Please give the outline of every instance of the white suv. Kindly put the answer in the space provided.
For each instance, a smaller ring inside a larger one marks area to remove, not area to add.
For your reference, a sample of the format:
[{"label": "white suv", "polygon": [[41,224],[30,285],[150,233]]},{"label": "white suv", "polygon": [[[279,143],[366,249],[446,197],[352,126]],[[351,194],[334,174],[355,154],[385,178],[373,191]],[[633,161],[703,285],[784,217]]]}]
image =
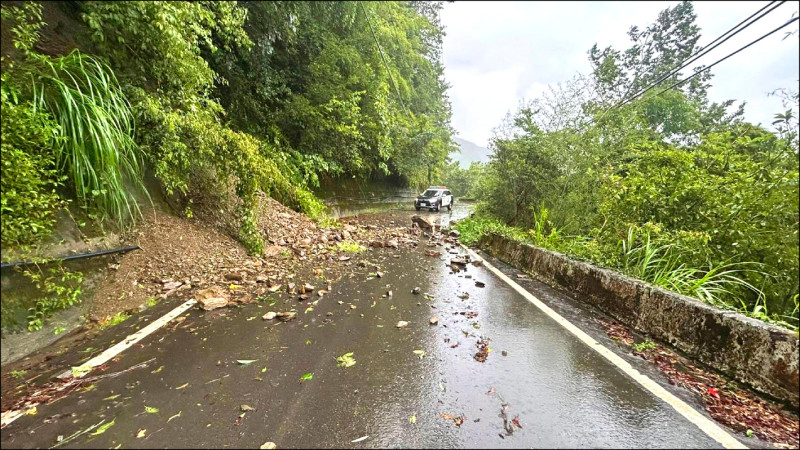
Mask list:
[{"label": "white suv", "polygon": [[452,209],[454,198],[449,190],[444,186],[431,186],[415,200],[414,208],[418,211],[423,208],[427,208],[430,210],[439,211],[443,206],[450,210]]}]

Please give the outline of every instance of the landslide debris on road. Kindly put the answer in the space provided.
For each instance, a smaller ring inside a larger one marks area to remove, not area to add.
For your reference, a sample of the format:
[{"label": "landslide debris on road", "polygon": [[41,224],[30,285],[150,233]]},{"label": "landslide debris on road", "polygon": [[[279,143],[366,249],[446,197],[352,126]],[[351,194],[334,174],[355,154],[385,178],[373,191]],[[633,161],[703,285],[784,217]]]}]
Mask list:
[{"label": "landslide debris on road", "polygon": [[[253,297],[274,291],[279,284],[287,285],[300,266],[332,267],[350,259],[351,254],[338,249],[337,244],[350,243],[363,246],[398,248],[416,245],[416,232],[409,227],[410,223],[393,227],[344,223],[341,227],[322,228],[309,218],[286,207],[265,195],[261,200],[259,226],[266,243],[263,255],[249,256],[241,245],[227,234],[197,220],[185,219],[159,212],[150,215],[127,240],[140,246],[141,250],[127,253],[120,258],[114,270],[110,270],[91,299],[90,320],[101,321],[120,311],[135,310],[150,299],[192,298],[198,290],[205,289],[216,285],[227,289],[231,284],[245,287],[231,292],[230,302],[252,302]],[[311,286],[304,281],[296,284],[308,291]],[[222,220],[216,224],[224,229],[229,228]]]}]

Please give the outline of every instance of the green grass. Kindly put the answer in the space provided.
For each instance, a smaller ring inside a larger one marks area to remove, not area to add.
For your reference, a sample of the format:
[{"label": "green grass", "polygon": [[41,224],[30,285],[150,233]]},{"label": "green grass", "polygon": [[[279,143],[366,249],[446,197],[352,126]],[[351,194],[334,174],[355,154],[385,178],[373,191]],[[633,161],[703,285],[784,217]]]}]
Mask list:
[{"label": "green grass", "polygon": [[[476,245],[485,234],[494,233],[516,241],[534,245],[563,253],[571,258],[582,260],[621,272],[627,275],[684,295],[691,296],[718,307],[736,310],[751,317],[797,331],[798,326],[794,317],[799,306],[798,296],[794,296],[795,310],[792,314],[779,316],[768,312],[763,292],[745,280],[743,274],[752,273],[767,276],[758,270],[762,265],[752,262],[733,263],[729,261],[705,267],[691,267],[681,262],[682,249],[673,243],[654,242],[648,231],[638,231],[631,226],[627,231],[627,235],[619,241],[616,255],[613,244],[602,242],[591,236],[564,236],[559,228],[551,226],[545,227],[546,214],[540,214],[533,228],[526,230],[506,225],[497,220],[485,217],[470,217],[459,222],[455,227],[461,234],[459,240],[466,245]],[[759,300],[755,305],[749,306],[741,299],[742,293],[748,291],[755,294]]]},{"label": "green grass", "polygon": [[158,300],[153,296],[152,296],[147,299],[146,304],[147,307],[150,308],[158,304]]},{"label": "green grass", "polygon": [[130,106],[110,68],[95,58],[82,54],[76,49],[67,55],[56,58],[40,57],[39,62],[45,67],[33,81],[34,101],[36,107],[48,111],[58,124],[61,138],[55,149],[58,170],[69,178],[77,198],[85,204],[98,210],[104,219],[115,221],[121,226],[141,215],[138,204],[125,182],[129,183],[147,196],[142,180],[142,164],[140,151],[134,141],[134,120]]},{"label": "green grass", "polygon": [[342,252],[351,253],[359,253],[365,251],[367,248],[353,241],[345,241],[337,243],[335,249]]},{"label": "green grass", "polygon": [[656,343],[648,339],[640,343],[635,343],[633,344],[633,348],[638,352],[642,352],[643,350],[654,349],[658,346],[657,345]]},{"label": "green grass", "polygon": [[16,370],[10,372],[10,376],[15,379],[22,379],[26,376],[27,372],[26,370]]},{"label": "green grass", "polygon": [[131,315],[124,312],[119,312],[107,320],[99,324],[98,329],[102,330],[116,326],[128,319]]}]

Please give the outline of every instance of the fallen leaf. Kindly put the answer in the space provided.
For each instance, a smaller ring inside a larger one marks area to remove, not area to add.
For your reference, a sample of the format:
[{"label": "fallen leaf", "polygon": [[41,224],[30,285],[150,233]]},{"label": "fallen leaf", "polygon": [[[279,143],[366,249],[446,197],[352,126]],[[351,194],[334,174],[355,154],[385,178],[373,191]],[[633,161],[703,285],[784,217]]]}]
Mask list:
[{"label": "fallen leaf", "polygon": [[164,366],[163,365],[158,368],[158,369],[151,371],[152,374],[155,374],[161,372],[163,370]]},{"label": "fallen leaf", "polygon": [[190,383],[186,383],[174,389],[179,390],[185,388],[190,385],[188,384]]},{"label": "fallen leaf", "polygon": [[301,382],[311,380],[313,377],[313,373],[305,373],[300,379]]},{"label": "fallen leaf", "polygon": [[236,360],[237,363],[241,365],[246,365],[253,364],[251,363],[258,361],[256,360]]},{"label": "fallen leaf", "polygon": [[137,438],[141,438],[145,436],[146,434],[146,429],[142,428],[138,429],[136,437]]},{"label": "fallen leaf", "polygon": [[243,405],[240,405],[240,409],[242,412],[255,411],[255,408],[245,404],[241,404]]},{"label": "fallen leaf", "polygon": [[115,424],[115,419],[110,422],[103,425],[98,428],[94,432],[90,434],[90,436],[94,436],[102,434],[108,430],[109,428]]},{"label": "fallen leaf", "polygon": [[356,360],[353,357],[353,352],[350,352],[336,358],[338,367],[350,367],[356,364]]},{"label": "fallen leaf", "polygon": [[409,418],[409,422],[413,424],[415,424],[417,420],[415,415],[413,415]]},{"label": "fallen leaf", "polygon": [[115,394],[117,395],[112,395],[103,399],[104,400],[113,400],[119,397],[120,397],[121,394]]},{"label": "fallen leaf", "polygon": [[154,414],[159,412],[159,409],[155,407],[153,407],[145,406],[145,412],[149,414]]},{"label": "fallen leaf", "polygon": [[172,419],[177,418],[181,416],[182,411],[179,411],[178,413],[174,415],[169,418],[168,417],[167,423],[171,421]]},{"label": "fallen leaf", "polygon": [[355,443],[360,442],[367,439],[370,436],[362,436],[362,437],[352,440],[351,443]]},{"label": "fallen leaf", "polygon": [[422,359],[426,356],[426,352],[422,350],[414,350],[413,353],[418,355],[420,360],[421,359]]},{"label": "fallen leaf", "polygon": [[708,389],[708,393],[713,397],[716,399],[720,399],[720,397],[717,389],[713,387],[709,387]]}]

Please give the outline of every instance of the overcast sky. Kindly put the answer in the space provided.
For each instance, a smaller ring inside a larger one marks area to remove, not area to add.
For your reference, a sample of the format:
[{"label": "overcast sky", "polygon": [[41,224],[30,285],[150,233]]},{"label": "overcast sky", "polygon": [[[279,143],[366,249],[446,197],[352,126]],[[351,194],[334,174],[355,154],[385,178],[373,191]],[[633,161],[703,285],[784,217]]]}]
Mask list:
[{"label": "overcast sky", "polygon": [[[627,49],[630,42],[626,33],[632,24],[643,28],[654,21],[659,11],[679,3],[675,1],[633,2],[489,2],[458,1],[445,4],[441,16],[446,34],[443,47],[446,80],[451,84],[449,94],[453,107],[453,124],[458,136],[486,147],[493,127],[498,126],[508,111],[516,109],[521,99],[537,97],[550,84],[566,81],[578,73],[590,74],[587,52],[596,42],[601,49],[609,45],[619,50]],[[785,31],[798,29],[795,23],[714,67],[710,97],[713,102],[732,98],[746,101],[745,116],[747,120],[771,127],[773,114],[783,110],[777,97],[767,97],[767,92],[782,87],[797,88],[800,77],[798,59],[800,33],[783,40]],[[705,45],[769,2],[700,1],[693,4],[701,32],[700,45]],[[783,24],[798,10],[797,2],[787,2],[777,9],[698,60],[697,64],[710,64]]]}]

